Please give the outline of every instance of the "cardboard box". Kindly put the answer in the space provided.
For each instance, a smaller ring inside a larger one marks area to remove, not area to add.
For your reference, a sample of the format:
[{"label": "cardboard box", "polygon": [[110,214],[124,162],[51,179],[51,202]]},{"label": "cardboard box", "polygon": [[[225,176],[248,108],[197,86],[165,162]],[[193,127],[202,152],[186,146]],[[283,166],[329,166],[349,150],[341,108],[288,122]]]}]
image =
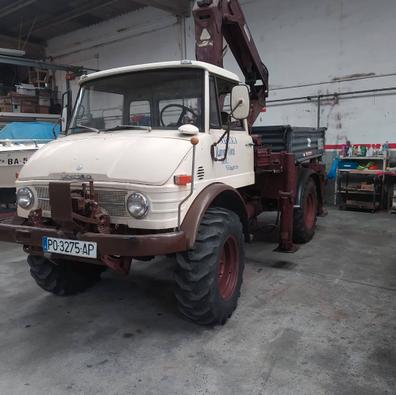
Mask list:
[{"label": "cardboard box", "polygon": [[37,105],[38,103],[38,98],[36,97],[24,95],[19,94],[14,92],[10,92],[9,96],[11,97],[12,103],[14,105],[18,105],[20,106],[24,104],[29,105]]},{"label": "cardboard box", "polygon": [[0,112],[13,112],[13,106],[10,104],[0,104]]},{"label": "cardboard box", "polygon": [[360,189],[367,191],[374,191],[374,184],[363,183],[360,185]]},{"label": "cardboard box", "polygon": [[0,96],[0,106],[5,105],[12,105],[12,101],[11,97],[7,96]]},{"label": "cardboard box", "polygon": [[48,97],[41,97],[40,95],[39,100],[39,106],[44,106],[49,107],[50,105],[50,98]]},{"label": "cardboard box", "polygon": [[36,97],[23,97],[21,100],[21,104],[24,105],[29,105],[34,106],[38,104],[38,98]]},{"label": "cardboard box", "polygon": [[50,95],[51,91],[47,88],[36,88],[38,93],[38,96],[43,97],[50,97]]},{"label": "cardboard box", "polygon": [[35,105],[30,104],[22,103],[21,108],[21,112],[24,113],[36,113],[36,110],[37,106]]},{"label": "cardboard box", "polygon": [[40,105],[38,106],[37,107],[37,112],[41,114],[49,114],[49,106],[44,106]]}]

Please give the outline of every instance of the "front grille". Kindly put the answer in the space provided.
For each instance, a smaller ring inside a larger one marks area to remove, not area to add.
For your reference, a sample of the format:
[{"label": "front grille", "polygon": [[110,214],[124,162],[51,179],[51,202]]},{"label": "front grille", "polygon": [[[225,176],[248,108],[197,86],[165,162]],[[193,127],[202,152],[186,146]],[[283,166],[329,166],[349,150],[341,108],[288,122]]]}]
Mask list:
[{"label": "front grille", "polygon": [[42,209],[42,211],[46,212],[50,212],[49,195],[48,190],[48,186],[42,186],[36,186],[35,187],[37,193],[38,203],[38,207]]},{"label": "front grille", "polygon": [[126,208],[125,203],[125,199],[128,191],[119,191],[97,190],[98,200],[99,205],[105,209],[109,214],[111,216],[119,217],[123,217],[127,216]]},{"label": "front grille", "polygon": [[[125,199],[128,191],[116,190],[102,190],[98,189],[94,192],[96,192],[98,199],[98,204],[107,211],[110,216],[119,217],[124,217],[128,215],[126,210],[125,203]],[[51,207],[50,208],[48,186],[35,186],[37,194],[38,202],[38,207],[42,209],[44,213],[45,212],[50,213]]]}]

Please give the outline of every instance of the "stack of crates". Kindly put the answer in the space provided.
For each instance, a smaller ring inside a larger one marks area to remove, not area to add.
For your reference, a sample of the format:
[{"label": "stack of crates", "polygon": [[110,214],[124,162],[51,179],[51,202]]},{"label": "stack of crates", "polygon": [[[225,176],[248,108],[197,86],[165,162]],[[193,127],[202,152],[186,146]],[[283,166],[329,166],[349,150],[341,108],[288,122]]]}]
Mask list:
[{"label": "stack of crates", "polygon": [[0,112],[12,112],[13,110],[12,102],[12,98],[8,96],[0,96]]}]

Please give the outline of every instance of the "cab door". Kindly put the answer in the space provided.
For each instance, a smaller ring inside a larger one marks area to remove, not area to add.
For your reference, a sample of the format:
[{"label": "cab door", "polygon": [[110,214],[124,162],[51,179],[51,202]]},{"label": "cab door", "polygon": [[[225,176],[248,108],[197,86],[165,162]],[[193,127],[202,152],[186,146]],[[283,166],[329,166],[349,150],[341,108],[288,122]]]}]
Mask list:
[{"label": "cab door", "polygon": [[214,175],[218,182],[223,182],[236,188],[252,184],[254,183],[254,148],[251,136],[249,135],[246,120],[241,121],[231,118],[231,127],[227,145],[227,131],[230,114],[230,99],[232,88],[236,85],[235,82],[220,78],[221,77],[210,76],[209,85],[210,92],[209,133],[214,147],[212,151],[212,163]]}]

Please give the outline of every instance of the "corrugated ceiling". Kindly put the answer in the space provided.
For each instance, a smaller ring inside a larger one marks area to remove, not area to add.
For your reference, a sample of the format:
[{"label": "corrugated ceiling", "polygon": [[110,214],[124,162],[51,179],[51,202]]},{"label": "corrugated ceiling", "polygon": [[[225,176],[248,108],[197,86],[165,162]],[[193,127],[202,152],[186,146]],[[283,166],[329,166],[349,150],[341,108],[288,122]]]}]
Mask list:
[{"label": "corrugated ceiling", "polygon": [[35,43],[43,43],[52,37],[107,20],[125,13],[139,9],[143,6],[131,0],[70,0],[66,1],[50,0],[0,0],[0,33],[24,41],[27,37],[29,41]]}]

